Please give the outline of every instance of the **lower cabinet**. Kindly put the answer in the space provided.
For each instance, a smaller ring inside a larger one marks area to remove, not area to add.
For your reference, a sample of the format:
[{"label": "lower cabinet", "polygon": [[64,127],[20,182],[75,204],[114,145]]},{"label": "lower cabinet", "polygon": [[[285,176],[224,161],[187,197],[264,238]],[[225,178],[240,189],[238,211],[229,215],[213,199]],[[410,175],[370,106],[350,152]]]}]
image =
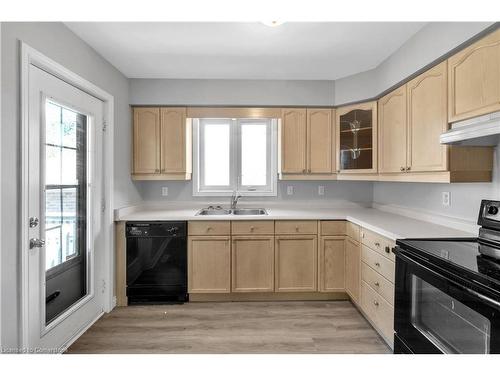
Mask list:
[{"label": "lower cabinet", "polygon": [[189,236],[188,245],[188,293],[230,293],[231,289],[231,243],[230,236]]},{"label": "lower cabinet", "polygon": [[320,240],[318,269],[319,275],[319,292],[341,292],[345,291],[345,240],[343,236],[322,236]]},{"label": "lower cabinet", "polygon": [[359,304],[360,300],[360,278],[361,256],[361,248],[359,243],[355,241],[348,237],[345,241],[345,289],[351,298],[355,303]]},{"label": "lower cabinet", "polygon": [[274,292],[274,236],[233,236],[231,249],[232,255],[232,292]]},{"label": "lower cabinet", "polygon": [[276,236],[275,245],[275,292],[313,292],[318,290],[317,285],[317,235],[288,235],[286,236]]},{"label": "lower cabinet", "polygon": [[390,344],[393,345],[394,327],[394,308],[392,306],[364,281],[362,281],[361,300],[361,308],[367,316]]}]

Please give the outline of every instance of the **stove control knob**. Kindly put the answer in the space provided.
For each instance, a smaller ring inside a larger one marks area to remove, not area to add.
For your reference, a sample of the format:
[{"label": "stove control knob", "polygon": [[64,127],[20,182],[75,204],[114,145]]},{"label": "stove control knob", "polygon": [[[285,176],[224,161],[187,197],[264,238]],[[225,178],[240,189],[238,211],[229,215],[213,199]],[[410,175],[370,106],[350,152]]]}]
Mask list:
[{"label": "stove control knob", "polygon": [[488,213],[488,214],[492,215],[496,215],[499,211],[498,207],[496,206],[489,206],[487,211]]}]

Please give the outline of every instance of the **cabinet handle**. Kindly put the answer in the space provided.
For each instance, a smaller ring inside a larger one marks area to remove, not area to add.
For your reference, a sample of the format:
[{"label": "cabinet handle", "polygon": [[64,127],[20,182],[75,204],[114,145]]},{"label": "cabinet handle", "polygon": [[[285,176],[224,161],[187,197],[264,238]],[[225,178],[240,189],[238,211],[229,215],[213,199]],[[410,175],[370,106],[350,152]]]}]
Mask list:
[{"label": "cabinet handle", "polygon": [[250,229],[251,232],[253,232],[255,228],[253,227],[255,226],[251,226]]},{"label": "cabinet handle", "polygon": [[306,169],[304,169],[303,168],[302,173],[306,173]]},{"label": "cabinet handle", "polygon": [[380,247],[380,243],[379,242],[375,242],[375,245],[376,247]]},{"label": "cabinet handle", "polygon": [[213,229],[212,227],[207,227],[207,232]]},{"label": "cabinet handle", "polygon": [[388,246],[385,247],[385,251],[388,255],[390,252],[390,247]]},{"label": "cabinet handle", "polygon": [[403,171],[401,172],[405,171],[405,167],[400,167],[400,171]]},{"label": "cabinet handle", "polygon": [[411,167],[407,167],[406,170],[409,171],[411,170]]},{"label": "cabinet handle", "polygon": [[311,169],[308,169],[308,173],[311,173]]},{"label": "cabinet handle", "polygon": [[299,226],[296,226],[295,229],[297,233],[299,230]]},{"label": "cabinet handle", "polygon": [[159,173],[161,171],[159,169],[155,169],[155,173]]},{"label": "cabinet handle", "polygon": [[373,304],[378,307],[379,305],[378,301],[373,301]]},{"label": "cabinet handle", "polygon": [[380,263],[379,262],[375,262],[375,266],[380,267]]},{"label": "cabinet handle", "polygon": [[380,285],[378,281],[373,284],[378,287],[380,286]]}]

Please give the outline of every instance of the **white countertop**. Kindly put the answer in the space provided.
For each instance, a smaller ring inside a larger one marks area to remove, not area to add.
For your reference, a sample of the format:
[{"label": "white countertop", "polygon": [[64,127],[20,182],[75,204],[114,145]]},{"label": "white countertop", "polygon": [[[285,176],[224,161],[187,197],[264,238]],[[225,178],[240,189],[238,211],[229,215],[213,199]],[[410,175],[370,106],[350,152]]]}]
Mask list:
[{"label": "white countertop", "polygon": [[195,207],[191,206],[184,208],[173,205],[160,205],[156,206],[149,205],[126,207],[115,211],[115,221],[183,221],[206,220],[229,220],[233,221],[240,220],[347,220],[394,240],[404,238],[460,237],[475,237],[477,233],[462,231],[427,221],[420,220],[372,208],[366,208],[357,206],[349,207],[336,207],[324,208],[307,206],[297,207],[283,207],[259,205],[252,205],[252,207],[265,207],[269,215],[253,216],[242,215],[238,216],[232,215],[210,216],[195,216],[201,208],[206,207],[201,204]]}]

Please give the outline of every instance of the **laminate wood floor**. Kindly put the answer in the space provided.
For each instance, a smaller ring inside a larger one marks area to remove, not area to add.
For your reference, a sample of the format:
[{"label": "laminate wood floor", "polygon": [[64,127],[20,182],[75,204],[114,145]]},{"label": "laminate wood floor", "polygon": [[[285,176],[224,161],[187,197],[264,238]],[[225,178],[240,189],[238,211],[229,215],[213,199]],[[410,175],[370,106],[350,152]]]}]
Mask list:
[{"label": "laminate wood floor", "polygon": [[181,305],[135,306],[117,308],[99,320],[68,349],[67,353],[390,353],[390,350],[375,331],[349,301],[301,301],[294,302],[198,302]]}]

